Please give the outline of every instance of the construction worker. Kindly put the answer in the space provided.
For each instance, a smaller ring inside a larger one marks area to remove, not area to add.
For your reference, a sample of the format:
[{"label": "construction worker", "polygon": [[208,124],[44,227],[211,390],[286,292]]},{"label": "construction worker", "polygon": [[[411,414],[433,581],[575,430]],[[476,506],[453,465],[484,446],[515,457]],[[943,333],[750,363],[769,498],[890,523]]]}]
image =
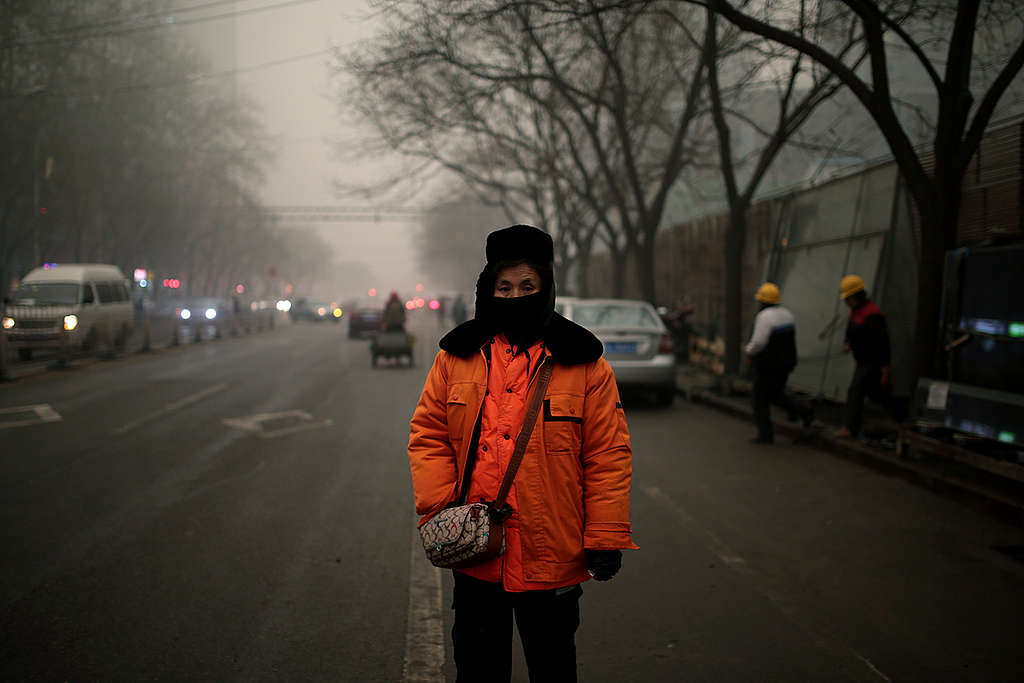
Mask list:
[{"label": "construction worker", "polygon": [[881,404],[890,415],[898,419],[897,408],[892,396],[890,380],[890,343],[884,314],[878,306],[868,298],[864,280],[857,275],[848,274],[840,281],[840,295],[850,310],[843,348],[843,352],[852,352],[856,365],[848,393],[844,426],[834,433],[837,438],[851,438],[857,436],[861,428],[864,398],[868,397]]},{"label": "construction worker", "polygon": [[753,407],[758,433],[752,442],[759,444],[773,444],[773,430],[770,405],[774,403],[785,410],[790,419],[801,418],[805,427],[809,427],[814,418],[813,408],[809,405],[798,402],[785,394],[788,376],[798,363],[795,339],[795,321],[792,312],[782,306],[779,288],[771,282],[765,282],[758,290],[755,298],[760,304],[760,310],[755,319],[752,336],[745,348],[745,352],[753,366]]}]

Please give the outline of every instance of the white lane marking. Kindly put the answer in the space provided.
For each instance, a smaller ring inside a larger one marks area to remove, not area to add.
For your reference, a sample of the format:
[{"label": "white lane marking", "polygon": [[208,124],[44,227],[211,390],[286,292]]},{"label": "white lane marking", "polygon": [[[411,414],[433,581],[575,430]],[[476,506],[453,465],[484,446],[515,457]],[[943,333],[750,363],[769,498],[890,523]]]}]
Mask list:
[{"label": "white lane marking", "polygon": [[758,572],[751,567],[742,556],[735,552],[712,532],[701,525],[684,509],[658,487],[650,486],[643,489],[644,493],[652,499],[675,514],[684,525],[703,534],[708,541],[709,549],[721,562],[738,573],[752,579],[753,589],[775,604],[788,618],[814,638],[819,647],[829,647],[835,650],[845,650],[862,662],[877,677],[891,683],[891,679],[875,667],[873,663],[846,643],[836,641],[826,635],[817,632],[810,626],[805,624],[795,608],[789,605],[783,596],[765,586]]},{"label": "white lane marking", "polygon": [[267,421],[292,418],[308,422],[314,418],[308,413],[301,410],[290,410],[281,412],[258,414],[240,418],[227,418],[223,420],[223,423],[228,426],[246,431],[259,432],[263,430],[263,423]]},{"label": "white lane marking", "polygon": [[143,417],[128,423],[114,430],[114,434],[121,435],[153,420],[192,404],[213,394],[221,391],[229,387],[225,382],[184,397],[167,405],[160,409]]},{"label": "white lane marking", "polygon": [[[262,439],[269,439],[300,432],[329,426],[333,424],[333,420],[329,418],[315,423],[311,414],[301,410],[291,410],[279,412],[258,414],[241,418],[226,418],[222,420],[223,424],[233,428],[258,434]],[[268,431],[264,429],[264,423],[275,420],[287,420],[288,418],[301,423],[299,424]]]},{"label": "white lane marking", "polygon": [[868,667],[873,672],[882,679],[891,683],[891,679],[878,669],[875,666],[872,662],[851,648],[850,651]]},{"label": "white lane marking", "polygon": [[416,524],[419,520],[414,516],[411,548],[407,629],[402,681],[406,683],[435,683],[444,680],[443,667],[445,659],[445,650],[443,630],[442,605],[441,571],[427,560]]},{"label": "white lane marking", "polygon": [[264,439],[269,439],[281,436],[328,426],[333,424],[333,419],[327,419],[317,422],[312,422],[267,432],[261,432],[260,437]]},{"label": "white lane marking", "polygon": [[31,405],[0,409],[0,414],[33,413],[36,415],[29,419],[6,422],[0,422],[0,429],[16,427],[51,422],[61,421],[62,417],[53,408],[47,404],[35,404]]}]

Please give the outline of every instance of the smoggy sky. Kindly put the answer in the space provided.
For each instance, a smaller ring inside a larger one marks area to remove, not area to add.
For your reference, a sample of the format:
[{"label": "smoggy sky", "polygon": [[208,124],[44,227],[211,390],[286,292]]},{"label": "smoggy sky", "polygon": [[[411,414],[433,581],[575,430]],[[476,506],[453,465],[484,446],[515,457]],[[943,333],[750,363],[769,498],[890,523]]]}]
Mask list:
[{"label": "smoggy sky", "polygon": [[[343,159],[339,149],[354,150],[367,133],[344,121],[335,102],[335,88],[329,80],[330,47],[351,48],[374,37],[373,11],[367,0],[313,0],[259,12],[259,8],[285,4],[284,0],[236,0],[233,17],[191,25],[182,33],[199,46],[215,73],[238,69],[233,82],[239,94],[256,105],[277,156],[268,169],[262,193],[266,205],[365,206],[389,200],[342,197],[336,190],[337,183],[362,185],[368,179],[381,178],[400,166],[398,160],[356,158],[349,151]],[[382,281],[372,284],[382,289],[405,288],[422,279],[421,274],[414,272],[414,257],[409,245],[416,224],[391,222],[371,223],[340,222],[318,224],[318,228],[335,250],[337,261],[363,261]],[[207,14],[224,14],[231,9],[219,6]],[[433,199],[428,196],[415,199],[420,205]],[[225,78],[225,87],[231,87],[231,78]]]}]

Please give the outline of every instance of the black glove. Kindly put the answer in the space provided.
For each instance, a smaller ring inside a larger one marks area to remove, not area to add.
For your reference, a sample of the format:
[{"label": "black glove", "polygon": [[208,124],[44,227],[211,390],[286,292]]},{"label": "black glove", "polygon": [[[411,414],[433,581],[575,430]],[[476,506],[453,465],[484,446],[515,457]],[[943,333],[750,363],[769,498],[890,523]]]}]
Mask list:
[{"label": "black glove", "polygon": [[588,569],[596,581],[607,581],[614,577],[616,573],[620,570],[622,562],[622,554],[620,550],[616,549],[585,549]]}]

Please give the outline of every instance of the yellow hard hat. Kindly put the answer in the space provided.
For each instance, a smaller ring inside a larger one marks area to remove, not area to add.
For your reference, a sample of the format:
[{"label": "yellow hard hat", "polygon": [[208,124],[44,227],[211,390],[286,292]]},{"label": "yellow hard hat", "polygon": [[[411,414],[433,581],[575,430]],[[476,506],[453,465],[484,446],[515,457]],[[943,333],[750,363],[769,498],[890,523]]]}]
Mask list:
[{"label": "yellow hard hat", "polygon": [[840,283],[840,289],[841,299],[845,299],[856,293],[864,291],[866,287],[863,279],[857,275],[852,274],[844,276]]},{"label": "yellow hard hat", "polygon": [[760,286],[755,297],[757,301],[767,304],[778,304],[780,301],[780,291],[777,285],[770,282],[766,282]]}]

